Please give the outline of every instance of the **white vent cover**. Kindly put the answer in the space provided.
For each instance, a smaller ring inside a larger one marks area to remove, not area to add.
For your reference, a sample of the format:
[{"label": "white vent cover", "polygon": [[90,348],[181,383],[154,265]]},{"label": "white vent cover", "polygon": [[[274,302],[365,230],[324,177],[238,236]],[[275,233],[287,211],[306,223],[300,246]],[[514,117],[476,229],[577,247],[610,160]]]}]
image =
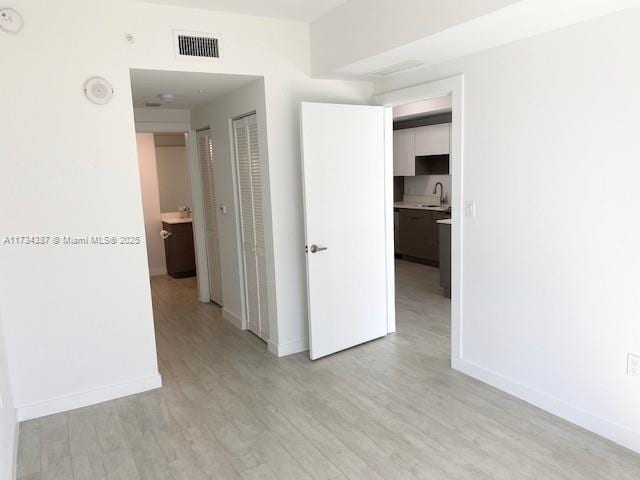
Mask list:
[{"label": "white vent cover", "polygon": [[211,60],[220,58],[220,36],[216,34],[199,32],[179,31],[174,31],[174,41],[176,58],[191,59],[202,59]]},{"label": "white vent cover", "polygon": [[409,60],[407,61],[401,62],[369,73],[369,75],[382,78],[391,76],[397,74],[401,72],[420,67],[425,64],[420,61]]}]

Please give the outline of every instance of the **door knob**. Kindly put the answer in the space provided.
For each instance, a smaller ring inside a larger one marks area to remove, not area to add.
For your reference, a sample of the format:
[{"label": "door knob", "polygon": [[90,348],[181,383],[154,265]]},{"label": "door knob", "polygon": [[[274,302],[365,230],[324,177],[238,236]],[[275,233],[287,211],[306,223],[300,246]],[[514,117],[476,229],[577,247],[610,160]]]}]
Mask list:
[{"label": "door knob", "polygon": [[313,244],[310,248],[311,253],[315,253],[321,251],[327,250],[327,247],[320,246]]}]

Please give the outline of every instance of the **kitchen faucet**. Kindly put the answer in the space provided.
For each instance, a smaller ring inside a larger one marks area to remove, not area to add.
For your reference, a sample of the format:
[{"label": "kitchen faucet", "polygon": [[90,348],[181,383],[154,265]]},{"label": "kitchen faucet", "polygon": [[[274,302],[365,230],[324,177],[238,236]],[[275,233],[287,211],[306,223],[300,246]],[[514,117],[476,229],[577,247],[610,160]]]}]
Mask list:
[{"label": "kitchen faucet", "polygon": [[440,186],[440,204],[443,204],[444,202],[444,198],[443,185],[441,182],[437,182],[434,187],[433,193],[434,195],[437,194],[438,186]]}]

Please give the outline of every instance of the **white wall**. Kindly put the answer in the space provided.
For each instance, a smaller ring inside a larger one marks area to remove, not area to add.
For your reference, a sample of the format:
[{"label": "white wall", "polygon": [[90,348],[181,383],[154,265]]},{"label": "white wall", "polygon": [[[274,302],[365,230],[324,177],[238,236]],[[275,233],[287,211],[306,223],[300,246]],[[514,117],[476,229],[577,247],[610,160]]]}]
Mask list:
[{"label": "white wall", "polygon": [[[0,177],[8,180],[0,191],[1,203],[15,206],[6,210],[0,230],[2,234],[86,235],[142,236],[142,244],[125,246],[67,246],[50,244],[33,248],[21,246],[0,249],[0,261],[4,268],[0,281],[0,296],[15,403],[22,419],[160,385],[156,359],[139,178],[126,56],[120,47],[123,11],[112,3],[100,5],[93,2],[42,2],[18,1],[13,4],[25,17],[25,26],[19,35],[4,35],[0,47],[0,55],[10,60],[3,72],[2,107],[13,114],[1,118]],[[94,105],[84,98],[82,86],[85,79],[98,73],[109,78],[116,90],[113,101],[107,106]],[[47,78],[33,73],[36,65],[38,72],[56,72]],[[37,138],[33,127],[37,117]]]},{"label": "white wall", "polygon": [[464,197],[477,203],[477,217],[463,223],[463,360],[459,365],[468,372],[640,452],[640,383],[625,374],[627,352],[640,352],[640,258],[638,254],[640,194],[637,183],[640,173],[637,113],[640,109],[640,62],[636,51],[640,40],[640,9],[633,9],[411,74],[379,82],[375,89],[381,92],[464,73]]},{"label": "white wall", "polygon": [[9,480],[13,478],[16,431],[17,422],[13,400],[9,370],[7,362],[5,339],[2,324],[2,318],[0,318],[0,422],[0,480]]},{"label": "white wall", "polygon": [[169,212],[177,212],[179,206],[185,206],[192,207],[191,188],[186,153],[186,147],[173,146],[171,147],[156,147],[156,158],[160,199],[160,209],[162,213]]},{"label": "white wall", "polygon": [[[20,247],[0,248],[0,260],[4,269],[0,282],[0,297],[16,406],[23,419],[151,388],[159,384],[154,334],[129,74],[129,68],[204,71],[264,76],[271,201],[274,212],[279,212],[273,237],[278,339],[279,353],[306,347],[306,310],[297,106],[302,99],[362,103],[371,101],[370,83],[309,79],[309,32],[306,24],[117,0],[102,3],[67,0],[44,2],[17,0],[11,5],[22,13],[26,23],[19,35],[3,35],[0,54],[6,60],[0,93],[3,110],[13,114],[0,116],[0,178],[11,179],[0,191],[0,203],[8,206],[0,226],[0,234],[105,234],[142,236],[142,245],[112,248],[51,245],[36,248]],[[175,59],[172,34],[174,28],[223,34],[223,59],[214,63]],[[94,74],[107,77],[116,89],[112,103],[102,106],[91,104],[83,97],[83,81]],[[136,37],[133,46],[124,39],[129,31]],[[56,72],[44,77],[36,72]],[[37,117],[37,136],[32,128]]]},{"label": "white wall", "polygon": [[159,233],[162,229],[159,186],[156,157],[156,149],[154,143],[154,135],[150,133],[137,133],[136,136],[143,211],[148,263],[150,275],[161,275],[167,273],[164,242]]}]

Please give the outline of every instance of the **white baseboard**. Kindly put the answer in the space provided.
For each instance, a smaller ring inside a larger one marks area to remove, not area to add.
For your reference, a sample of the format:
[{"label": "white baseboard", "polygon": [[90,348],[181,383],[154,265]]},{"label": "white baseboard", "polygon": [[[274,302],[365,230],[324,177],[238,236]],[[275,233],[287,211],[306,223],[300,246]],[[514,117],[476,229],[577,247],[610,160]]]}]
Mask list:
[{"label": "white baseboard", "polygon": [[309,349],[307,339],[300,340],[281,344],[277,344],[271,340],[267,341],[268,351],[279,357],[282,357],[306,351]]},{"label": "white baseboard", "polygon": [[157,268],[154,268],[150,269],[150,276],[155,276],[166,275],[167,273],[166,267],[161,267]]},{"label": "white baseboard", "polygon": [[162,387],[161,375],[157,374],[152,376],[133,380],[127,382],[100,387],[89,391],[79,392],[43,401],[17,407],[17,415],[18,421],[23,421],[28,420],[92,405]]},{"label": "white baseboard", "polygon": [[564,401],[542,392],[533,389],[476,364],[464,359],[453,360],[453,368],[472,377],[523,400],[528,403],[542,409],[583,428],[597,434],[631,450],[640,453],[640,432],[636,432],[608,420],[598,417]]},{"label": "white baseboard", "polygon": [[223,318],[224,318],[237,328],[241,329],[243,328],[242,323],[242,319],[232,312],[223,307],[222,310]]}]

